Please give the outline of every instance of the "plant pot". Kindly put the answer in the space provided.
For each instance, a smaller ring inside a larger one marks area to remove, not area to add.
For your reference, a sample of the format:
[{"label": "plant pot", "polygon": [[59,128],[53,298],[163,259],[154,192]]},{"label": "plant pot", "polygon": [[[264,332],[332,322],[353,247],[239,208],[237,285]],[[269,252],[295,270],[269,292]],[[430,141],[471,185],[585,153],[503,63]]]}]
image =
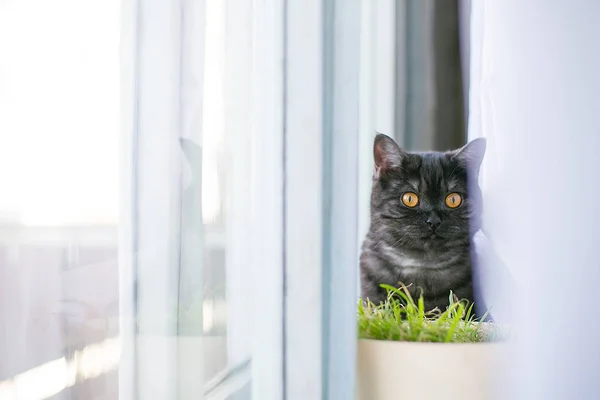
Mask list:
[{"label": "plant pot", "polygon": [[502,343],[425,343],[388,341],[360,339],[358,343],[357,368],[357,400],[396,400],[400,399],[439,400],[485,400],[491,398],[492,386],[491,366],[495,364],[496,357],[507,345]]}]

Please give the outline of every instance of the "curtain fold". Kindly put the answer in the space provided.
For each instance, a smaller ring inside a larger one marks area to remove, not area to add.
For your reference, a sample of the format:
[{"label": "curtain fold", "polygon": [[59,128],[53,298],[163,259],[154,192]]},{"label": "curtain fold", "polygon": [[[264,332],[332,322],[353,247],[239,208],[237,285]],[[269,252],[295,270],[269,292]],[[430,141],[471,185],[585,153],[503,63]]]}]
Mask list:
[{"label": "curtain fold", "polygon": [[[134,56],[128,55],[123,60],[123,84],[133,94],[130,103],[123,105],[125,118],[131,118],[124,133],[130,142],[126,147],[133,153],[122,167],[123,174],[131,174],[129,198],[123,198],[122,210],[129,219],[122,224],[131,235],[122,238],[121,246],[134,252],[131,264],[122,265],[121,292],[132,295],[122,301],[131,301],[132,314],[124,314],[134,319],[132,325],[123,318],[125,328],[134,332],[124,332],[124,347],[133,349],[129,363],[123,365],[120,377],[128,382],[123,385],[121,396],[140,400],[162,398],[197,399],[202,397],[204,378],[202,330],[202,306],[195,308],[193,317],[189,311],[196,295],[203,295],[202,275],[203,233],[201,200],[204,55],[205,6],[203,0],[161,2],[152,0],[142,0],[126,6],[130,11],[125,15],[123,35],[127,48]],[[184,174],[191,173],[190,184],[184,180]]]},{"label": "curtain fold", "polygon": [[597,213],[598,186],[600,166],[597,150],[600,146],[600,125],[597,115],[597,98],[600,91],[600,57],[595,50],[600,29],[594,17],[600,13],[600,2],[537,1],[524,2],[510,0],[473,2],[470,136],[487,138],[488,148],[481,173],[485,206],[484,232],[500,258],[520,286],[513,291],[487,274],[487,287],[496,288],[497,299],[512,317],[515,340],[503,355],[513,368],[497,370],[496,392],[503,398],[520,399],[547,399],[595,398],[599,388],[600,349],[596,338],[599,324],[596,318],[590,318],[590,308],[595,302],[600,270],[597,259],[597,239],[600,235]]}]

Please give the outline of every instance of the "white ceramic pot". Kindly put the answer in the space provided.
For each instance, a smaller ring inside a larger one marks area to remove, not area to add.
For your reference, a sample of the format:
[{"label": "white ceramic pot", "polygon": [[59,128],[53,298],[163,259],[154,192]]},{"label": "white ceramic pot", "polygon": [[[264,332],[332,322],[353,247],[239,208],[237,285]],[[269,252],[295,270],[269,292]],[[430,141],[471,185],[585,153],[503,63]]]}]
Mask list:
[{"label": "white ceramic pot", "polygon": [[492,366],[497,364],[497,356],[506,344],[496,343],[422,343],[370,340],[360,339],[358,343],[357,374],[357,400],[485,400],[491,398],[492,386]]}]

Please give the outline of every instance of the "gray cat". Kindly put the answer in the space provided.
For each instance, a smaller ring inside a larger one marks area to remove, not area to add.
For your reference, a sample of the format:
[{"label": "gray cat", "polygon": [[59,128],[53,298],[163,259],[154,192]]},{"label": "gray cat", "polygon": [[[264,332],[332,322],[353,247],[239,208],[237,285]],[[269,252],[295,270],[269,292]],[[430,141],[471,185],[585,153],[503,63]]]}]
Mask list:
[{"label": "gray cat", "polygon": [[477,184],[477,177],[486,147],[485,139],[475,139],[460,149],[447,152],[410,153],[403,150],[388,136],[379,133],[374,140],[375,173],[373,179],[371,202],[371,225],[363,245],[360,260],[362,298],[378,303],[386,299],[386,292],[378,285],[386,284],[398,287],[400,282],[408,286],[413,297],[423,292],[426,310],[430,310],[436,307],[445,311],[451,289],[460,299],[473,300],[473,290],[471,264],[471,243],[473,235],[481,228],[481,192]]}]

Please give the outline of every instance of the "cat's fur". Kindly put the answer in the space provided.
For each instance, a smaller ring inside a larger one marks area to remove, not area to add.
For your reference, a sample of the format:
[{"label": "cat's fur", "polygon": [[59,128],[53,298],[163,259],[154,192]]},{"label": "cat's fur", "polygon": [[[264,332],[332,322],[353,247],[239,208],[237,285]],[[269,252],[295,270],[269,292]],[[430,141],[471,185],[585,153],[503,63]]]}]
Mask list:
[{"label": "cat's fur", "polygon": [[[386,293],[379,285],[386,284],[398,287],[400,282],[408,286],[413,296],[423,292],[427,311],[437,307],[443,311],[448,304],[451,289],[459,298],[472,301],[473,295],[471,265],[471,239],[481,224],[481,192],[477,184],[478,171],[485,152],[485,139],[475,139],[459,150],[444,152],[410,153],[403,150],[388,136],[379,133],[374,142],[375,173],[373,180],[371,203],[371,225],[363,245],[360,261],[361,277],[361,297],[377,303],[385,299]],[[445,197],[454,191],[463,197],[463,203],[453,210],[445,205]],[[419,204],[413,208],[406,207],[400,200],[405,192],[415,192],[419,197]],[[426,220],[439,219],[439,225],[434,231]]]}]

